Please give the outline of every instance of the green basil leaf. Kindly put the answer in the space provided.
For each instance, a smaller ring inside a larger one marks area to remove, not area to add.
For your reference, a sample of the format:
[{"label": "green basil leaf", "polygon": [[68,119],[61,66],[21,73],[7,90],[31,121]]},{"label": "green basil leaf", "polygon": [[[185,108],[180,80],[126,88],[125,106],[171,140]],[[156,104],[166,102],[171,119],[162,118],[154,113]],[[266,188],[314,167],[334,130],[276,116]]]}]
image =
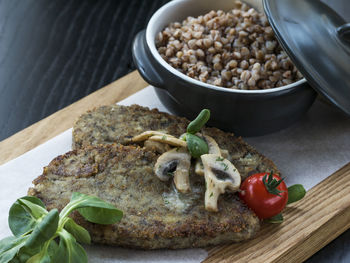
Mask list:
[{"label": "green basil leaf", "polygon": [[37,219],[41,218],[42,216],[47,214],[48,212],[45,208],[45,206],[42,207],[42,206],[36,203],[33,203],[31,197],[30,199],[26,197],[27,198],[22,198],[18,199],[18,201],[22,206],[26,207],[34,218]]},{"label": "green basil leaf", "polygon": [[57,209],[52,209],[48,214],[44,216],[42,220],[36,225],[33,231],[29,236],[28,240],[26,242],[26,247],[29,248],[36,248],[42,245],[48,240],[54,236],[57,230],[58,226],[59,218],[59,214]]},{"label": "green basil leaf", "polygon": [[29,238],[26,236],[22,236],[18,237],[12,236],[13,237],[8,237],[1,240],[0,243],[0,261],[1,263],[5,263],[9,262],[16,256],[19,251],[25,244],[25,241]]},{"label": "green basil leaf", "polygon": [[[8,223],[10,228],[12,232],[15,236],[19,236],[29,232],[33,230],[36,224],[36,219],[31,215],[30,210],[29,208],[22,204],[17,200],[11,207],[9,213]],[[30,196],[26,196],[21,198],[20,198],[31,202],[44,208],[45,208],[43,202],[39,199],[35,197]]]},{"label": "green basil leaf", "polygon": [[81,215],[88,221],[95,223],[102,224],[112,224],[116,222],[120,221],[123,215],[123,212],[119,210],[112,205],[94,196],[89,196],[75,191],[72,195],[70,203],[61,211],[60,216],[62,219],[69,215],[70,212],[74,210],[78,210]]},{"label": "green basil leaf", "polygon": [[64,227],[69,233],[73,235],[76,240],[81,243],[88,244],[92,243],[91,242],[91,238],[89,233],[86,229],[81,226],[77,224],[70,218],[69,217],[67,221],[64,226]]},{"label": "green basil leaf", "polygon": [[194,134],[200,131],[201,129],[206,123],[209,120],[210,116],[210,111],[207,109],[203,109],[196,118],[196,119],[189,123],[188,127],[187,128],[187,132],[191,134]]},{"label": "green basil leaf", "polygon": [[59,263],[63,262],[68,263],[84,263],[88,262],[87,256],[85,251],[82,246],[79,245],[76,241],[74,237],[64,229],[63,229],[59,232],[60,240],[59,246],[58,248],[52,259],[52,263]]},{"label": "green basil leaf", "polygon": [[206,154],[207,154],[209,150],[208,145],[204,140],[197,136],[189,133],[188,132],[186,136],[187,146],[189,151],[192,157],[199,158],[201,155]]}]

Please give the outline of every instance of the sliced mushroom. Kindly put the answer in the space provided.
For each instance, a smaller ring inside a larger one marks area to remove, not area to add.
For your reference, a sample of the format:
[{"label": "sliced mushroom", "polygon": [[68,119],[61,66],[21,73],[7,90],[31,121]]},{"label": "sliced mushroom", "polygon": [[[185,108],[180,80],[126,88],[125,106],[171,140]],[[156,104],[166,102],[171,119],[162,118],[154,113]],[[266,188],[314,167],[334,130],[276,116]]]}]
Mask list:
[{"label": "sliced mushroom", "polygon": [[162,136],[172,137],[175,138],[174,136],[170,135],[167,134],[159,131],[155,131],[149,130],[151,131],[146,131],[142,133],[131,138],[131,141],[135,142],[139,142],[144,141],[151,137],[155,135]]},{"label": "sliced mushroom", "polygon": [[205,209],[209,211],[216,212],[218,211],[217,201],[218,202],[219,195],[224,193],[226,189],[233,191],[237,191],[241,183],[241,177],[238,171],[233,164],[226,159],[217,154],[206,154],[201,156],[204,168],[204,174],[207,188],[205,194]]},{"label": "sliced mushroom", "polygon": [[201,176],[204,176],[204,167],[202,162],[200,158],[197,158],[196,162],[195,163],[195,173]]},{"label": "sliced mushroom", "polygon": [[[210,154],[214,154],[221,155],[221,151],[218,145],[215,140],[211,137],[207,135],[201,135],[199,134],[206,142],[208,145],[209,150],[208,153]],[[196,161],[195,166],[195,173],[202,176],[204,175],[204,168],[201,159],[198,158]]]},{"label": "sliced mushroom", "polygon": [[144,143],[144,147],[148,150],[154,151],[161,154],[170,150],[172,148],[167,144],[161,143],[156,141],[148,140],[147,139]]},{"label": "sliced mushroom", "polygon": [[211,137],[207,135],[202,135],[203,139],[207,142],[209,150],[209,154],[214,154],[221,155],[221,151],[216,141]]},{"label": "sliced mushroom", "polygon": [[174,178],[174,182],[176,187],[180,192],[184,193],[190,191],[189,173],[191,162],[191,156],[185,147],[175,148],[169,151],[164,153],[158,158],[154,168],[154,170],[158,178],[163,181],[166,181],[170,179],[173,174]]},{"label": "sliced mushroom", "polygon": [[229,157],[229,153],[228,150],[224,149],[220,149],[221,155],[223,157],[226,159],[230,158]]},{"label": "sliced mushroom", "polygon": [[187,147],[187,143],[186,142],[182,140],[166,134],[164,135],[155,135],[150,137],[149,140],[151,140],[159,142],[168,144],[173,146],[180,147]]}]

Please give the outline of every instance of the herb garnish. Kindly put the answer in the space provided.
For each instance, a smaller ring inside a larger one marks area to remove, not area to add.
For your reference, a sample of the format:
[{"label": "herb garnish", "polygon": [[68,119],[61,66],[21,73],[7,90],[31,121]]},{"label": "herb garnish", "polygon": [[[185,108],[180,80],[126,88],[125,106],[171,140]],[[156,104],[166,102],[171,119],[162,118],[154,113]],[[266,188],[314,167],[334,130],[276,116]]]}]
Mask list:
[{"label": "herb garnish", "polygon": [[223,162],[219,163],[224,167],[224,171],[227,171],[228,169],[228,165],[225,163]]},{"label": "herb garnish", "polygon": [[50,262],[84,263],[88,261],[85,249],[77,242],[90,244],[91,239],[88,231],[74,222],[68,215],[76,209],[87,221],[99,224],[112,224],[121,220],[123,213],[112,205],[96,197],[74,192],[70,201],[63,209],[60,213],[55,209],[47,211],[43,202],[38,198],[31,196],[26,196],[19,199],[11,206],[9,213],[9,226],[14,236],[8,237],[0,241],[0,263],[15,262],[39,263]]},{"label": "herb garnish", "polygon": [[222,157],[217,157],[216,161],[219,161],[217,162],[222,161],[225,159]]},{"label": "herb garnish", "polygon": [[207,109],[203,109],[196,118],[196,119],[189,123],[188,127],[187,128],[187,132],[191,134],[195,134],[200,131],[202,127],[206,124],[210,117],[210,110]]},{"label": "herb garnish", "polygon": [[192,157],[197,158],[204,154],[207,154],[209,150],[207,142],[195,134],[200,131],[209,119],[210,117],[210,111],[207,109],[203,109],[196,118],[196,119],[189,123],[187,127],[187,132],[186,134],[181,136],[186,142],[187,140],[187,147]]}]

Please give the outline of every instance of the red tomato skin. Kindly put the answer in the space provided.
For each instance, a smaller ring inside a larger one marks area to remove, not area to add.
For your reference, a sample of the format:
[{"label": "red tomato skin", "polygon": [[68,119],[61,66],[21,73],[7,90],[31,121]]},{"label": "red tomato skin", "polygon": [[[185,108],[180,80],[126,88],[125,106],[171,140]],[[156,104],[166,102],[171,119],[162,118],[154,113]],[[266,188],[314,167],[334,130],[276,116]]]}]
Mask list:
[{"label": "red tomato skin", "polygon": [[[247,177],[243,182],[240,187],[241,191],[240,191],[239,195],[241,199],[250,209],[254,211],[257,216],[261,219],[264,219],[272,217],[278,214],[283,210],[287,203],[288,199],[288,190],[286,185],[283,180],[277,188],[278,190],[283,191],[279,196],[268,192],[263,182],[263,178],[266,173],[260,173]],[[277,175],[273,175],[274,179],[278,180],[282,179]]]}]

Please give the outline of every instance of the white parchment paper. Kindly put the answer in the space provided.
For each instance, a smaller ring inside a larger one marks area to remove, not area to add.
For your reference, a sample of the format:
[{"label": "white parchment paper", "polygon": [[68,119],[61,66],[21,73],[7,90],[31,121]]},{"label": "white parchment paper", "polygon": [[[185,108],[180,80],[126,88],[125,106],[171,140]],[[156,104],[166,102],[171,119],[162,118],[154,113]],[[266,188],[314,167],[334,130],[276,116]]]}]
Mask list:
[{"label": "white parchment paper", "polygon": [[[301,183],[309,189],[340,168],[350,161],[350,119],[324,103],[317,101],[305,117],[291,127],[276,133],[264,136],[245,139],[259,151],[274,161],[286,179],[287,184]],[[32,180],[42,173],[42,167],[46,166],[53,158],[70,150],[71,146],[71,128],[56,137],[15,159],[1,166],[0,171],[1,182],[0,189],[0,239],[11,235],[7,221],[9,208],[16,199],[27,194],[27,190],[31,185]],[[207,252],[201,249],[143,251],[104,246],[86,246],[90,262],[190,262],[200,262],[206,258]],[[162,111],[167,111],[155,94],[153,87],[148,87],[119,103],[125,105],[138,104],[152,108],[157,108]]]}]

